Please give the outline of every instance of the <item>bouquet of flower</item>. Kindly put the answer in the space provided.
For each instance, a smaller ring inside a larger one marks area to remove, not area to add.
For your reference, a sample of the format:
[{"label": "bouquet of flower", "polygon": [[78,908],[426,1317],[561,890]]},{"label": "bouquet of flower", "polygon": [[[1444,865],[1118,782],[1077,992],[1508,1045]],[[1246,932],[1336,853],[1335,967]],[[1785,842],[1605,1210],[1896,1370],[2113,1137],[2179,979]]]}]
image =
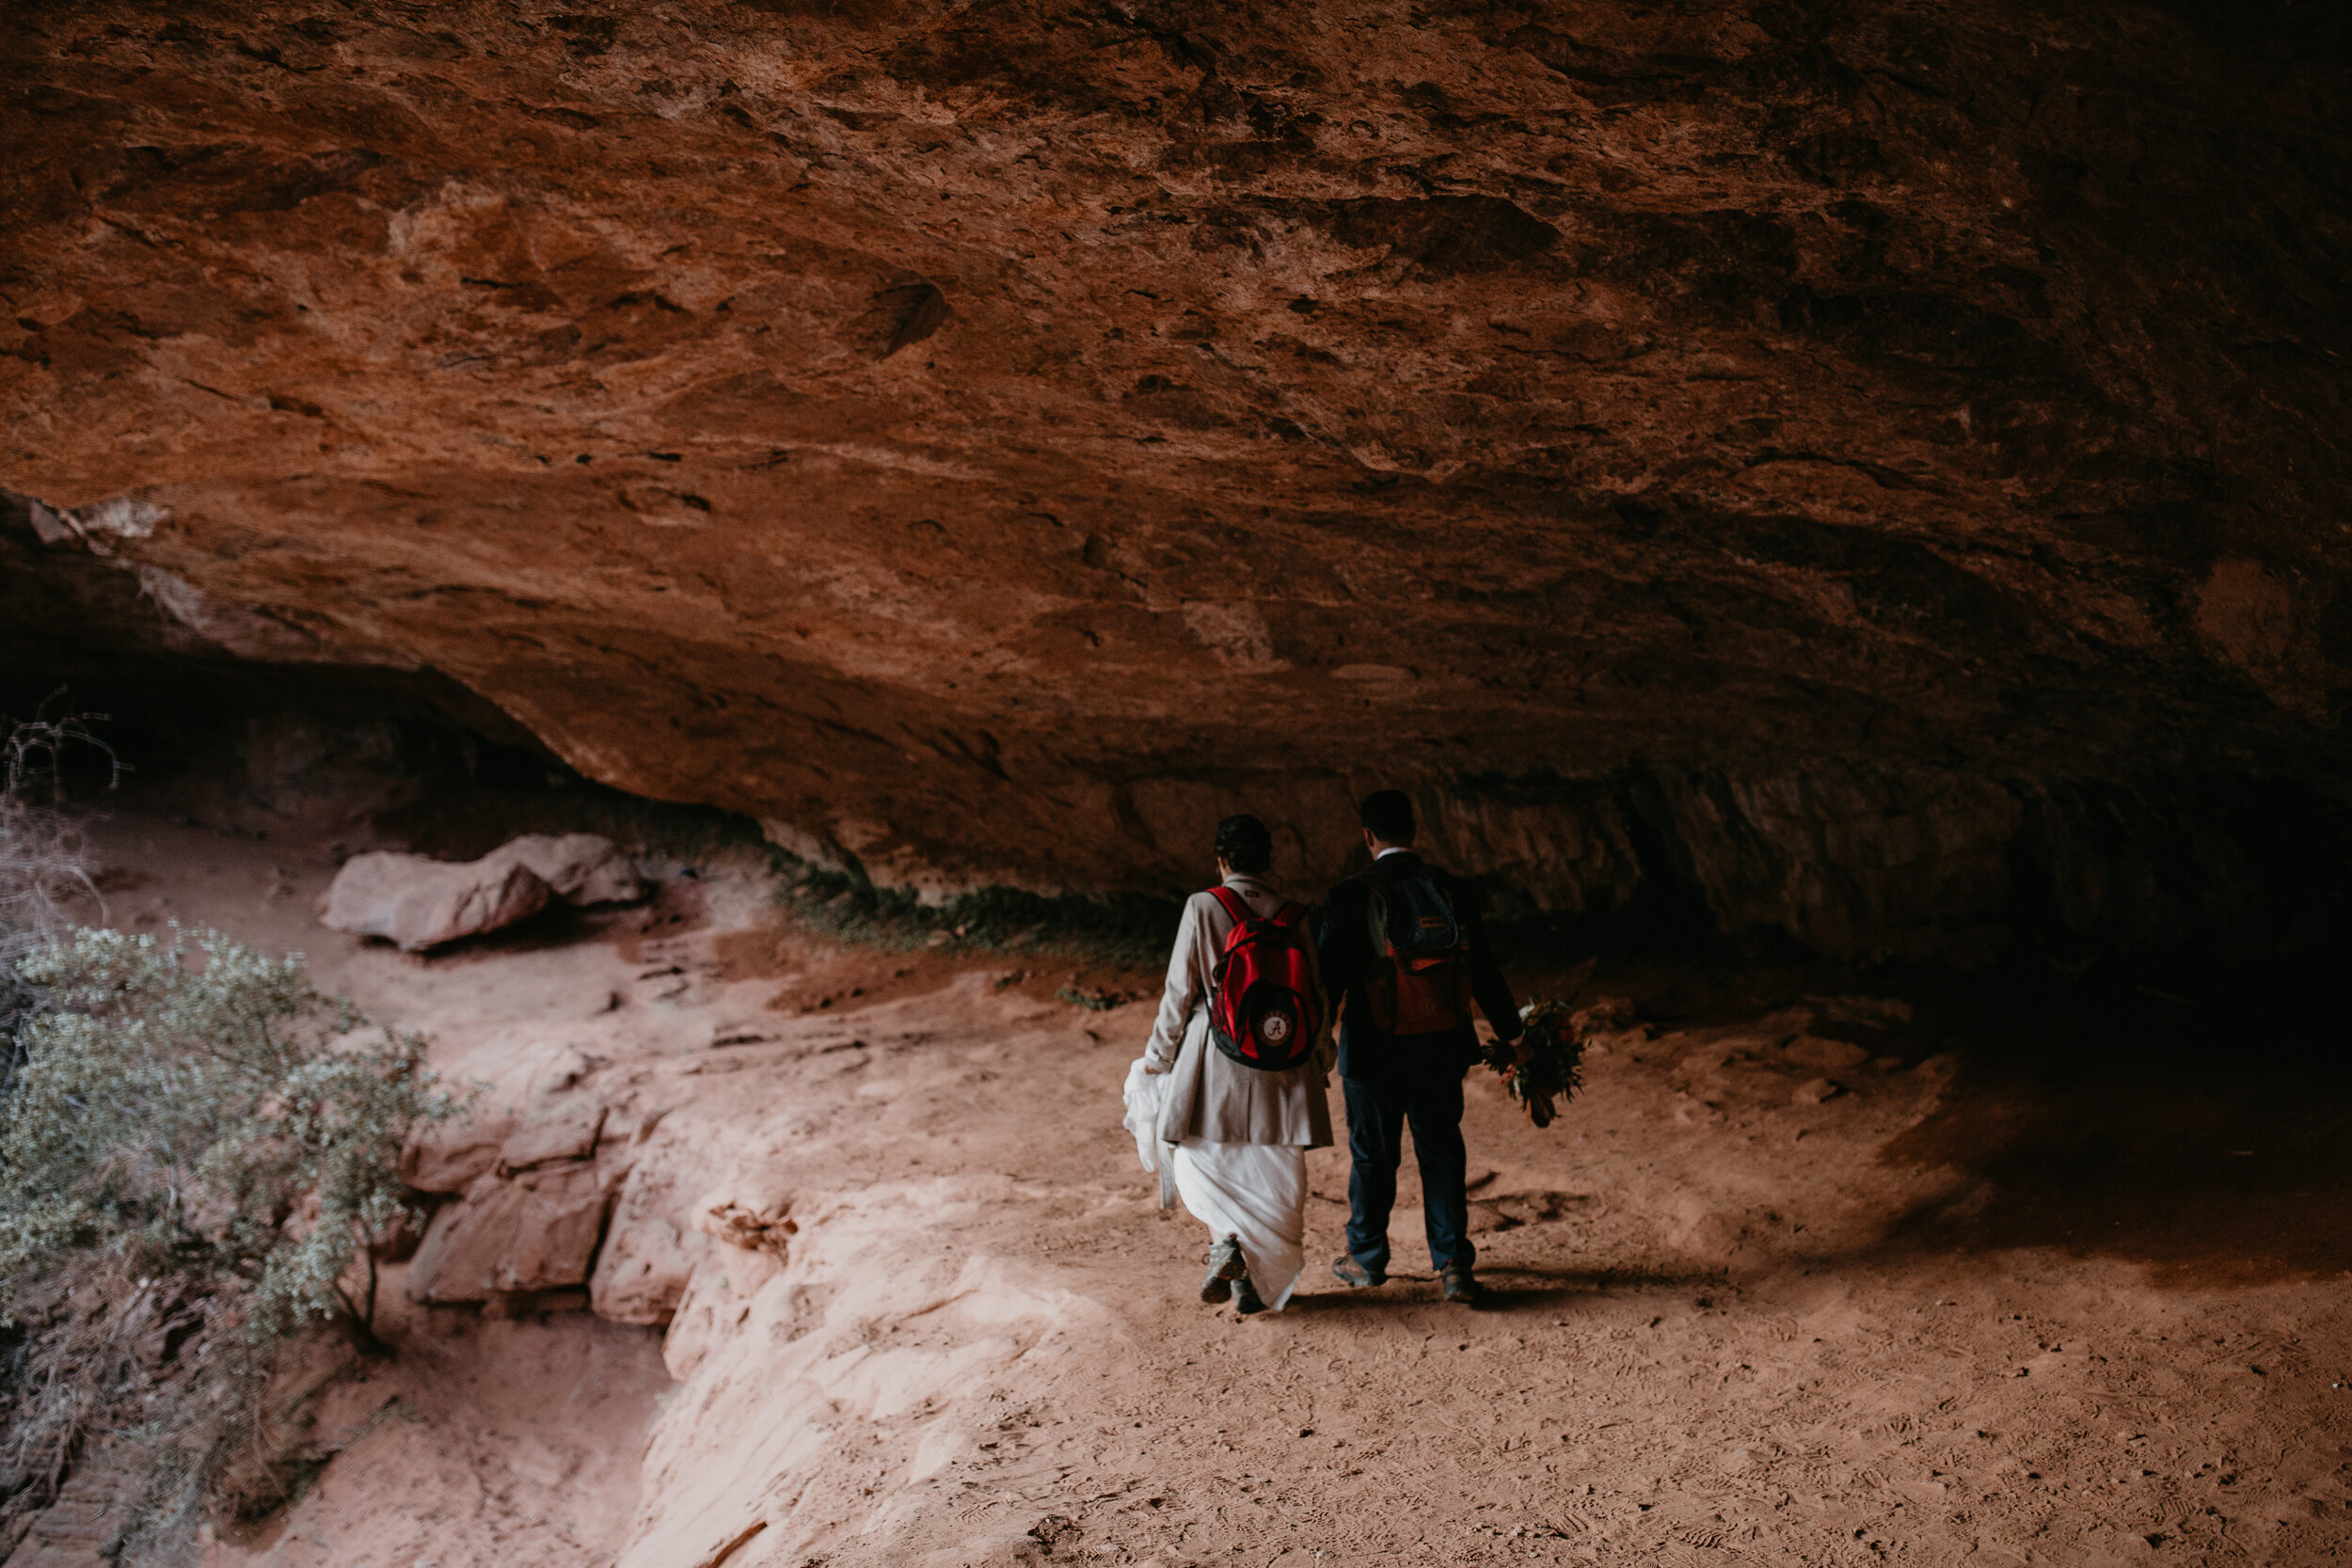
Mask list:
[{"label": "bouquet of flower", "polygon": [[1534,1126],[1547,1127],[1556,1114],[1557,1104],[1571,1098],[1581,1084],[1581,1064],[1584,1041],[1572,1020],[1568,1002],[1535,1001],[1521,1009],[1523,1032],[1518,1042],[1488,1041],[1484,1048],[1484,1061],[1502,1077],[1508,1094],[1527,1108]]}]

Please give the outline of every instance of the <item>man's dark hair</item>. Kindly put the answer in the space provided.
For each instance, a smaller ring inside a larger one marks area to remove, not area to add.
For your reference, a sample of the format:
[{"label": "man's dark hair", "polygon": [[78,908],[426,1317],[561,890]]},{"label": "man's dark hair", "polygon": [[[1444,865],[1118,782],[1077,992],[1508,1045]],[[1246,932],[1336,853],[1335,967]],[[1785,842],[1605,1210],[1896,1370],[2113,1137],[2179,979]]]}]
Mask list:
[{"label": "man's dark hair", "polygon": [[1216,837],[1216,853],[1232,871],[1248,874],[1262,874],[1270,866],[1273,847],[1270,833],[1261,820],[1252,815],[1244,814],[1228,816],[1219,823]]},{"label": "man's dark hair", "polygon": [[1415,841],[1417,830],[1414,809],[1409,797],[1401,790],[1389,789],[1375,792],[1363,799],[1359,810],[1361,826],[1384,843],[1399,846],[1409,846]]}]

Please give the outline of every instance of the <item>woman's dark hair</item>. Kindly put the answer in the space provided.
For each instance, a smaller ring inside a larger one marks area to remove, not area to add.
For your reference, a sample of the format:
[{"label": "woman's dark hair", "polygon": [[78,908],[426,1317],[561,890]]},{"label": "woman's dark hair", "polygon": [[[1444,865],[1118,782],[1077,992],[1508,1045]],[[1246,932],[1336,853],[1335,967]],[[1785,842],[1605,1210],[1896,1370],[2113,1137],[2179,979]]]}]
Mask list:
[{"label": "woman's dark hair", "polygon": [[1359,811],[1361,826],[1386,844],[1408,847],[1415,841],[1417,830],[1414,809],[1409,797],[1403,791],[1391,789],[1375,792],[1364,799]]},{"label": "woman's dark hair", "polygon": [[1226,817],[1218,825],[1216,837],[1216,854],[1235,873],[1263,874],[1271,864],[1272,842],[1268,830],[1255,816],[1243,814]]}]

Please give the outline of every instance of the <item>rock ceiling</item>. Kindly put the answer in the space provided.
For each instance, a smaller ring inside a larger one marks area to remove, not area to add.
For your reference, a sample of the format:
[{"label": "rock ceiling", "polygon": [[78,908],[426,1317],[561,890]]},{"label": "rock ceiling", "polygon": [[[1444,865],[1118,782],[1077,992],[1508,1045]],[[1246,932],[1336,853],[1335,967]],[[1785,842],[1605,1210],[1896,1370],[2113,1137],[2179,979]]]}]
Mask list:
[{"label": "rock ceiling", "polygon": [[1654,821],[1738,817],[1796,860],[1947,865],[1914,840],[1955,833],[1995,860],[2056,794],[2227,777],[2335,793],[2352,657],[2346,524],[2352,156],[2342,39],[2290,7],[2216,20],[2159,5],[1160,5],[760,0],[570,10],[532,5],[13,5],[5,9],[0,483],[19,497],[21,558],[106,556],[185,634],[252,659],[430,669],[489,699],[582,770],[632,791],[747,811],[787,844],[905,879],[1094,888],[1184,879],[1213,816],[1255,802],[1320,866],[1344,845],[1347,793],[1377,779],[1412,783],[1460,846],[1572,902],[1642,837],[1562,804],[1596,780],[1662,780]]}]

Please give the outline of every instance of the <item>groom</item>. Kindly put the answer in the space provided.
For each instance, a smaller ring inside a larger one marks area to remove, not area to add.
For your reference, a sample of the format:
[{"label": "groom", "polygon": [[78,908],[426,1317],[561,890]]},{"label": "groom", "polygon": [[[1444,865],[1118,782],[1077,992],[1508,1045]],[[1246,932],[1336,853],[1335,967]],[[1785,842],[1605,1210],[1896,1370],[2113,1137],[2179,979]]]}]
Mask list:
[{"label": "groom", "polygon": [[1422,1185],[1426,1236],[1446,1300],[1476,1305],[1475,1248],[1469,1239],[1462,1119],[1464,1072],[1480,1058],[1470,1006],[1473,999],[1502,1040],[1515,1041],[1523,1030],[1515,997],[1487,942],[1476,890],[1414,853],[1417,825],[1410,799],[1399,790],[1382,790],[1364,799],[1359,814],[1373,866],[1331,889],[1325,910],[1318,950],[1328,993],[1343,999],[1339,1051],[1352,1161],[1347,1253],[1333,1262],[1333,1275],[1354,1289],[1383,1284],[1390,1254],[1388,1232],[1405,1132],[1409,1126]]}]

